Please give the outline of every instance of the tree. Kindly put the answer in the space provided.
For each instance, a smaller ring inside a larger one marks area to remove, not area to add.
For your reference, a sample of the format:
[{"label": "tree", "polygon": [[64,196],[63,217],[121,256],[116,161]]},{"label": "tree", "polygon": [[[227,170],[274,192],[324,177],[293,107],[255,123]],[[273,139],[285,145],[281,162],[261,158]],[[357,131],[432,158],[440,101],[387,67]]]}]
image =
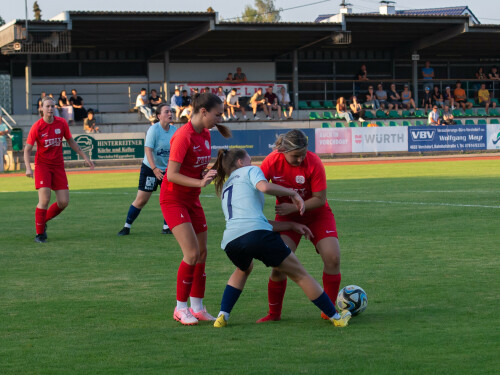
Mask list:
[{"label": "tree", "polygon": [[244,11],[242,14],[241,18],[238,19],[238,22],[279,22],[281,18],[280,15],[279,10],[277,10],[273,0],[255,0],[254,7],[247,4]]},{"label": "tree", "polygon": [[33,9],[34,15],[35,20],[41,20],[41,10],[36,0],[33,5]]},{"label": "tree", "polygon": [[0,26],[4,25],[5,23],[4,19],[0,16]]}]

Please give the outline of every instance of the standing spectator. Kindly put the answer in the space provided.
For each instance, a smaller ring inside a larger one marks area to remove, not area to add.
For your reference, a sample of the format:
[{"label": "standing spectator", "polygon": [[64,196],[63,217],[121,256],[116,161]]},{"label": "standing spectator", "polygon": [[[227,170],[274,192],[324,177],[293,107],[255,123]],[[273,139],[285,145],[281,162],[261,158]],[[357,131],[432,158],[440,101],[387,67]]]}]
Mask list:
[{"label": "standing spectator", "polygon": [[79,121],[87,117],[87,112],[84,107],[83,108],[84,103],[83,99],[79,96],[78,97],[77,92],[74,88],[72,91],[72,95],[69,100],[71,105],[73,106],[74,112],[74,117],[76,121]]},{"label": "standing spectator", "polygon": [[225,112],[227,108],[226,103],[226,95],[223,90],[223,88],[222,86],[218,86],[216,94],[222,102],[224,106],[224,110],[222,114],[223,121],[226,121],[230,118],[225,116]]},{"label": "standing spectator", "polygon": [[87,112],[87,117],[88,118],[84,119],[83,126],[85,133],[100,133],[99,127],[96,126],[96,120],[94,115],[94,111],[90,108]]},{"label": "standing spectator", "polygon": [[142,88],[139,95],[137,96],[136,101],[136,108],[142,113],[143,113],[146,118],[153,124],[155,120],[154,116],[153,116],[151,108],[148,106],[148,102],[147,91],[145,88]]},{"label": "standing spectator", "polygon": [[484,80],[488,78],[486,74],[484,71],[483,67],[479,67],[475,75],[477,80]]},{"label": "standing spectator", "polygon": [[500,80],[500,76],[498,72],[498,68],[495,66],[493,66],[490,71],[488,75],[488,76],[490,80]]},{"label": "standing spectator", "polygon": [[396,90],[396,86],[394,83],[390,85],[390,89],[388,92],[388,102],[394,106],[395,110],[399,110],[397,109],[402,106],[401,97],[397,92]]},{"label": "standing spectator", "polygon": [[439,86],[434,86],[432,94],[432,101],[433,105],[437,105],[441,107],[441,109],[444,105],[444,101],[443,96],[440,91],[439,88]]},{"label": "standing spectator", "polygon": [[352,113],[348,110],[346,105],[345,98],[340,96],[337,100],[336,108],[337,114],[339,117],[343,117],[346,121],[347,122],[353,121],[354,119]]},{"label": "standing spectator", "polygon": [[462,106],[462,109],[466,109],[472,108],[473,104],[468,102],[467,101],[467,96],[465,91],[461,86],[461,82],[457,81],[455,90],[454,91],[454,100],[458,107]]},{"label": "standing spectator", "polygon": [[0,167],[0,171],[4,171],[3,167],[5,163],[5,158],[7,154],[7,136],[9,132],[9,128],[7,126],[3,121],[3,119],[1,113],[0,114],[0,154],[2,157],[0,161],[2,164]]},{"label": "standing spectator", "polygon": [[278,114],[279,120],[282,120],[281,113],[281,107],[278,103],[278,99],[277,95],[273,92],[273,88],[274,87],[270,86],[266,89],[266,93],[264,96],[266,100],[266,104],[268,109],[269,115],[270,117],[272,115],[272,111],[273,109],[277,110]]},{"label": "standing spectator", "polygon": [[245,120],[247,119],[246,112],[244,106],[240,106],[239,101],[239,95],[237,95],[237,91],[234,87],[230,93],[227,97],[226,101],[228,118],[231,119],[231,117],[235,119],[236,120],[238,120],[238,118],[235,114],[235,110],[240,110],[242,113]]},{"label": "standing spectator", "polygon": [[412,107],[415,109],[417,109],[413,98],[412,99],[412,94],[407,83],[406,85],[405,83],[403,92],[401,94],[402,104],[404,108],[409,109]]},{"label": "standing spectator", "polygon": [[393,105],[387,101],[388,97],[387,92],[383,89],[383,85],[378,83],[377,90],[375,93],[376,97],[378,100],[382,109],[385,109],[386,105],[390,111],[393,107]]},{"label": "standing spectator", "polygon": [[[422,78],[425,80],[433,80],[435,76],[434,71],[434,70],[431,66],[430,61],[426,61],[425,63],[425,67],[421,69],[422,73]],[[432,86],[427,83],[426,82],[426,86]]]},{"label": "standing spectator", "polygon": [[443,121],[440,118],[440,114],[437,105],[435,105],[432,107],[432,111],[429,112],[428,119],[428,125],[434,126],[443,125]]},{"label": "standing spectator", "polygon": [[233,80],[236,81],[245,82],[247,81],[247,77],[246,76],[244,72],[243,74],[241,67],[237,67],[236,72],[233,76]]},{"label": "standing spectator", "polygon": [[162,99],[161,97],[157,95],[157,91],[154,89],[152,89],[150,94],[149,101],[150,106],[152,110],[152,112],[155,112],[158,106],[162,103]]},{"label": "standing spectator", "polygon": [[364,119],[365,111],[360,104],[357,99],[357,96],[352,96],[351,101],[350,108],[354,119],[364,122],[365,121]]},{"label": "standing spectator", "polygon": [[[288,93],[286,91],[285,87],[281,87],[281,88],[277,95],[278,97],[278,102],[282,108],[284,116],[288,119],[292,119],[293,107],[291,104],[290,97]],[[287,113],[288,110],[288,115]]]},{"label": "standing spectator", "polygon": [[449,125],[453,125],[455,124],[454,117],[451,111],[450,112],[450,107],[447,105],[445,105],[443,110],[443,114],[442,116],[444,124]]},{"label": "standing spectator", "polygon": [[228,74],[224,81],[232,81],[234,80],[233,75],[232,73],[228,73]]},{"label": "standing spectator", "polygon": [[366,94],[366,98],[365,105],[372,106],[372,109],[376,110],[380,108],[380,104],[377,98],[376,97],[373,86],[370,85],[368,88],[368,93]]},{"label": "standing spectator", "polygon": [[485,109],[487,113],[489,108],[490,104],[494,109],[496,107],[496,103],[491,101],[491,98],[490,93],[487,89],[485,83],[482,83],[481,86],[480,90],[478,92],[478,96],[479,104],[485,106]]},{"label": "standing spectator", "polygon": [[430,109],[431,109],[433,105],[432,102],[432,92],[431,94],[430,89],[427,85],[425,88],[425,91],[422,100],[422,106],[425,110]]},{"label": "standing spectator", "polygon": [[59,97],[58,102],[58,104],[61,110],[61,114],[68,124],[71,125],[74,123],[74,111],[72,106],[69,101],[65,90],[62,90]]},{"label": "standing spectator", "polygon": [[444,104],[450,106],[452,110],[455,109],[454,102],[454,97],[452,92],[450,86],[447,86],[443,95]]},{"label": "standing spectator", "polygon": [[356,79],[360,81],[366,81],[370,79],[367,76],[367,68],[365,64],[364,64],[362,65],[361,65],[360,69],[357,73],[356,75]]},{"label": "standing spectator", "polygon": [[171,98],[171,104],[170,106],[173,112],[174,110],[176,114],[176,121],[179,121],[181,112],[183,108],[182,103],[182,98],[180,95],[180,91],[179,89],[175,89],[174,94]]},{"label": "standing spectator", "polygon": [[253,116],[254,120],[258,120],[259,118],[256,113],[257,113],[257,109],[260,105],[260,107],[264,112],[266,116],[266,119],[271,120],[271,118],[268,111],[266,103],[266,99],[262,93],[262,88],[258,88],[258,89],[252,97],[251,96],[250,102],[253,112]]}]

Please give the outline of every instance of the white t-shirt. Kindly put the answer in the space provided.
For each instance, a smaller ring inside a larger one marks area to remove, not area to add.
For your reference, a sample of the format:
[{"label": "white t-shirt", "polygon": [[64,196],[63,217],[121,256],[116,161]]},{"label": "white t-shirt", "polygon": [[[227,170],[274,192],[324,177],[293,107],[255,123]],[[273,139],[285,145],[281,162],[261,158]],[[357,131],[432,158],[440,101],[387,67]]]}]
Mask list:
[{"label": "white t-shirt", "polygon": [[278,92],[277,97],[278,95],[278,100],[280,104],[289,103],[290,103],[290,98],[289,93],[285,92],[284,96],[280,93],[282,92]]},{"label": "white t-shirt", "polygon": [[438,112],[431,111],[428,116],[428,124],[433,124],[432,119],[434,120],[434,124],[437,124],[440,116],[439,110]]},{"label": "white t-shirt", "polygon": [[[142,106],[148,103],[148,100],[147,95],[140,95],[140,93],[137,97],[136,102],[136,107]],[[143,102],[139,99],[141,99],[145,102]]]},{"label": "white t-shirt", "polygon": [[239,96],[236,94],[233,95],[231,92],[227,97],[227,103],[232,105],[236,105],[239,99]]},{"label": "white t-shirt", "polygon": [[226,97],[225,93],[217,92],[216,95],[220,98],[223,103],[226,101]]}]

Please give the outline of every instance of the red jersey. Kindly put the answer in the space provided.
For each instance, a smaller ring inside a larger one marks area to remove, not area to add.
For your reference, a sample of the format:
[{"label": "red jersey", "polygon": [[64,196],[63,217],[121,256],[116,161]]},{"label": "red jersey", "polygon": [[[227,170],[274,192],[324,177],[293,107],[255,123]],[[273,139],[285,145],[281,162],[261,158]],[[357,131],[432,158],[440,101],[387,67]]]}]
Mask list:
[{"label": "red jersey", "polygon": [[[190,121],[174,133],[170,141],[171,146],[169,160],[181,163],[180,173],[191,178],[202,179],[202,173],[210,162],[211,158],[211,138],[210,133],[207,129],[203,129],[201,133],[197,133],[194,129]],[[196,188],[179,185],[168,181],[167,174],[165,174],[161,190],[164,191],[186,193],[199,195],[202,188]]]},{"label": "red jersey", "polygon": [[[267,179],[276,184],[297,191],[304,201],[312,197],[312,193],[322,191],[327,188],[325,169],[320,159],[315,153],[308,151],[302,163],[298,166],[292,166],[287,162],[283,153],[274,151],[264,159],[261,165],[261,169]],[[284,203],[291,203],[290,197],[277,197],[277,204]],[[327,201],[323,207],[329,207]]]},{"label": "red jersey", "polygon": [[35,157],[35,164],[43,163],[44,164],[56,166],[64,166],[64,161],[62,149],[63,137],[67,140],[72,137],[68,124],[63,118],[54,116],[54,120],[50,125],[41,118],[33,124],[28,135],[27,144],[34,145],[36,141],[37,150]]}]

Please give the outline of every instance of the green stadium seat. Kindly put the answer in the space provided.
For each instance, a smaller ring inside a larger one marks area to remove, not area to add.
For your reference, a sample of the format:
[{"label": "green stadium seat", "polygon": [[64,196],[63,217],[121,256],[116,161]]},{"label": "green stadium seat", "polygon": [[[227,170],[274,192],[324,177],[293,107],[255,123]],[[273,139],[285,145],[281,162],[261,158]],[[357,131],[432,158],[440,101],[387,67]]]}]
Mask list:
[{"label": "green stadium seat", "polygon": [[468,104],[469,103],[472,103],[473,105],[473,107],[477,107],[480,105],[473,99],[467,99]]},{"label": "green stadium seat", "polygon": [[455,124],[458,125],[462,125],[462,121],[460,120],[455,119]]},{"label": "green stadium seat", "polygon": [[500,117],[500,114],[496,108],[493,108],[489,110],[489,116],[492,117]]},{"label": "green stadium seat", "polygon": [[372,111],[368,110],[366,110],[365,113],[365,118],[368,119],[375,119],[375,117]]},{"label": "green stadium seat", "polygon": [[362,121],[364,122],[360,122],[362,128],[363,127],[367,127],[370,122],[368,121]]},{"label": "green stadium seat", "polygon": [[324,101],[324,108],[329,109],[334,109],[335,107],[335,106],[332,101]]},{"label": "green stadium seat", "polygon": [[389,126],[399,126],[399,124],[395,121],[390,121],[389,124]]},{"label": "green stadium seat", "polygon": [[401,117],[398,112],[399,111],[393,110],[392,109],[389,113],[389,118],[393,118],[394,119],[399,118]]},{"label": "green stadium seat", "polygon": [[318,113],[316,112],[310,112],[309,115],[309,120],[319,120],[321,119]]},{"label": "green stadium seat", "polygon": [[345,127],[345,124],[341,122],[336,122],[335,127],[337,128],[341,128]]},{"label": "green stadium seat", "polygon": [[463,112],[459,109],[454,109],[452,112],[453,116],[456,117],[462,117],[464,116]]},{"label": "green stadium seat", "polygon": [[385,126],[384,122],[378,121],[377,120],[376,125],[379,127],[384,127]]},{"label": "green stadium seat", "polygon": [[415,125],[418,126],[425,126],[425,124],[420,120],[416,120]]},{"label": "green stadium seat", "polygon": [[322,123],[322,128],[330,128],[333,127],[329,124],[331,123]]},{"label": "green stadium seat", "polygon": [[418,118],[425,118],[426,116],[425,112],[422,110],[419,109],[414,112],[414,116]]},{"label": "green stadium seat", "polygon": [[499,119],[491,119],[490,122],[490,124],[500,124],[500,123]]},{"label": "green stadium seat", "polygon": [[319,101],[311,101],[310,104],[311,108],[316,109],[322,108],[322,107]]},{"label": "green stadium seat", "polygon": [[299,109],[311,109],[311,108],[307,102],[308,101],[299,101]]},{"label": "green stadium seat", "polygon": [[402,125],[405,126],[412,126],[411,122],[406,120],[402,122]]},{"label": "green stadium seat", "polygon": [[498,106],[500,105],[500,104],[497,98],[491,98],[491,101],[495,103],[497,107]]},{"label": "green stadium seat", "polygon": [[479,108],[477,111],[477,116],[486,117],[489,115],[487,114],[485,109],[483,108]]},{"label": "green stadium seat", "polygon": [[474,117],[475,115],[474,111],[472,110],[474,109],[466,109],[465,112],[465,116],[468,117]]},{"label": "green stadium seat", "polygon": [[386,113],[385,112],[381,110],[377,110],[376,113],[376,118],[384,118],[384,119],[388,117]]},{"label": "green stadium seat", "polygon": [[354,121],[350,121],[352,122],[349,122],[348,126],[351,127],[358,127],[358,123]]},{"label": "green stadium seat", "polygon": [[412,115],[410,111],[408,110],[403,110],[402,113],[402,117],[404,118],[408,118],[412,117]]},{"label": "green stadium seat", "polygon": [[487,123],[486,119],[478,119],[478,120],[477,124],[480,125],[487,125]]},{"label": "green stadium seat", "polygon": [[323,115],[323,119],[328,120],[333,120],[335,119],[334,115],[330,112],[324,112]]},{"label": "green stadium seat", "polygon": [[473,122],[475,121],[471,119],[467,119],[466,121],[465,119],[465,125],[477,125]]}]

